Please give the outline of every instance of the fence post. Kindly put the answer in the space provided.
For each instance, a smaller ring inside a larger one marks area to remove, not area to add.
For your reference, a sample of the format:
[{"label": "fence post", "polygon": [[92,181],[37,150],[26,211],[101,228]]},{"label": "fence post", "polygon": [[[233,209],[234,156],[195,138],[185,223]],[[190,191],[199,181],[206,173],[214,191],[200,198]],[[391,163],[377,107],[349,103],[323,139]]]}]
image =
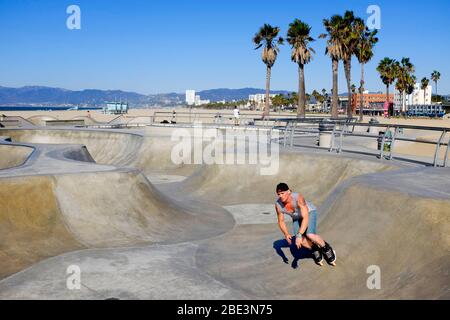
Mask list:
[{"label": "fence post", "polygon": [[380,160],[383,160],[384,154],[384,146],[386,139],[387,133],[390,129],[389,124],[386,128],[385,132],[384,132],[381,144],[380,151]]},{"label": "fence post", "polygon": [[399,128],[397,125],[395,128],[394,135],[393,135],[390,147],[389,158],[389,160],[392,160],[392,154],[394,146],[394,144],[396,137],[399,132]]},{"label": "fence post", "polygon": [[437,165],[439,151],[442,140],[444,137],[446,133],[446,129],[444,129],[438,141],[437,142],[435,152],[433,164],[434,167],[438,166]]},{"label": "fence post", "polygon": [[342,129],[341,132],[340,139],[340,143],[339,148],[337,152],[340,153],[342,152],[343,138],[344,133],[347,127],[347,124],[344,124]]},{"label": "fence post", "polygon": [[[330,147],[329,152],[332,152],[334,147],[335,141],[336,124],[336,123],[335,121],[334,125],[331,138]],[[319,134],[320,136],[320,131]],[[320,140],[320,137],[319,138]]]},{"label": "fence post", "polygon": [[287,120],[284,130],[283,146],[284,147],[286,147],[287,141],[287,132],[289,124],[289,123]]},{"label": "fence post", "polygon": [[448,155],[448,154],[450,150],[450,138],[448,142],[447,141],[447,145],[444,161],[444,167],[447,167]]},{"label": "fence post", "polygon": [[293,143],[294,129],[295,126],[293,122],[291,126],[290,137],[290,148],[292,148],[293,147]]}]

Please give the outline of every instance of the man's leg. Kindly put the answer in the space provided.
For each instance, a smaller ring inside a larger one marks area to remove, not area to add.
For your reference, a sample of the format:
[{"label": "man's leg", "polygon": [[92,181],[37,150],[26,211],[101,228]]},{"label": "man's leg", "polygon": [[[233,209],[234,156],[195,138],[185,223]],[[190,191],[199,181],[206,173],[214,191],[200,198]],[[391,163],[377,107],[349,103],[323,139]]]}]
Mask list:
[{"label": "man's leg", "polygon": [[320,247],[324,247],[325,246],[325,242],[319,235],[312,233],[307,233],[307,236],[312,242]]}]

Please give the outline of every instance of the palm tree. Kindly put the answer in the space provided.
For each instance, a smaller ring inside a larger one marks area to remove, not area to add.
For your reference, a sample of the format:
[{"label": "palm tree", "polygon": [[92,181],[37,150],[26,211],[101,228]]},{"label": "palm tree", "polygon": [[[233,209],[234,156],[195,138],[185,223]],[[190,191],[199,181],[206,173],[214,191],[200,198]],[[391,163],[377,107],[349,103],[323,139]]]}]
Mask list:
[{"label": "palm tree", "polygon": [[425,76],[423,79],[422,77],[421,84],[421,89],[424,90],[424,104],[426,104],[426,91],[429,84],[429,78],[428,80]]},{"label": "palm tree", "polygon": [[398,63],[393,59],[391,59],[387,57],[386,57],[380,61],[378,65],[376,70],[379,72],[381,80],[386,86],[386,100],[388,104],[389,102],[389,86],[394,82],[397,77],[398,69]]},{"label": "palm tree", "polygon": [[329,19],[324,19],[323,22],[325,28],[328,34],[322,34],[318,37],[323,38],[329,37],[327,39],[327,45],[326,49],[325,54],[329,55],[332,61],[333,86],[332,95],[331,118],[338,118],[338,72],[339,60],[342,60],[343,56],[343,32],[344,20],[342,16],[338,15],[334,15]]},{"label": "palm tree", "polygon": [[363,20],[355,17],[353,11],[346,11],[343,18],[342,42],[343,44],[343,61],[345,74],[347,85],[347,93],[348,97],[347,114],[348,117],[352,117],[351,98],[351,58],[355,52],[359,37],[359,32],[358,28],[359,24],[364,24]]},{"label": "palm tree", "polygon": [[373,49],[378,40],[376,36],[377,30],[370,31],[362,19],[356,19],[354,28],[358,36],[357,43],[355,50],[355,54],[358,60],[361,65],[360,96],[360,104],[359,119],[361,123],[363,120],[363,103],[364,81],[364,65],[370,61],[373,56]]},{"label": "palm tree", "polygon": [[290,94],[289,103],[292,107],[293,106],[297,104],[298,102],[299,97],[297,93],[298,92],[293,92]]},{"label": "palm tree", "polygon": [[274,27],[269,24],[264,24],[255,35],[253,39],[255,46],[255,50],[256,50],[264,46],[262,53],[262,60],[266,65],[266,85],[265,106],[262,118],[265,119],[265,117],[269,115],[269,100],[270,84],[271,70],[276,60],[277,56],[279,52],[279,45],[283,44],[283,38],[278,36],[280,31],[279,27]]},{"label": "palm tree", "polygon": [[397,78],[396,89],[401,92],[402,96],[402,112],[404,116],[406,112],[406,94],[412,93],[416,79],[416,78],[413,74],[415,70],[414,65],[411,63],[409,58],[402,58],[401,62],[396,64],[396,68],[398,69]]},{"label": "palm tree", "polygon": [[440,79],[441,73],[435,70],[434,70],[431,75],[431,78],[434,83],[435,81],[436,92],[436,96],[437,94],[437,83]]},{"label": "palm tree", "polygon": [[310,62],[312,58],[312,54],[316,52],[312,48],[307,45],[314,40],[310,35],[311,27],[307,24],[296,18],[289,26],[287,37],[287,42],[292,46],[291,59],[292,61],[298,63],[299,87],[297,117],[305,117],[306,94],[305,92],[304,65]]}]

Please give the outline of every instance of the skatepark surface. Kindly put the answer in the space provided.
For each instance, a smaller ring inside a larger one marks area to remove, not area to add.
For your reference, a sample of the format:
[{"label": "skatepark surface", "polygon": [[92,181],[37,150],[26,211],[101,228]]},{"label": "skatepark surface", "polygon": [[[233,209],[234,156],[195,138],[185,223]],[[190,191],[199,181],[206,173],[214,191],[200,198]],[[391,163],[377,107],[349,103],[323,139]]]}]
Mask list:
[{"label": "skatepark surface", "polygon": [[[314,149],[280,150],[278,173],[271,175],[260,175],[261,164],[175,164],[170,158],[176,142],[171,139],[172,127],[149,126],[144,128],[115,130],[54,128],[26,129],[0,129],[0,299],[104,299],[112,297],[122,299],[450,299],[450,169],[427,167],[399,161],[388,161],[362,155],[342,155]],[[292,190],[300,192],[319,208],[318,231],[337,251],[337,266],[316,266],[307,250],[296,250],[287,246],[278,227],[274,204],[276,198],[274,187],[281,181],[288,183]],[[68,267],[76,265],[81,270],[81,289],[68,290]],[[380,268],[381,288],[370,290],[367,284],[371,265]],[[245,135],[245,129],[236,129],[237,134]]]}]

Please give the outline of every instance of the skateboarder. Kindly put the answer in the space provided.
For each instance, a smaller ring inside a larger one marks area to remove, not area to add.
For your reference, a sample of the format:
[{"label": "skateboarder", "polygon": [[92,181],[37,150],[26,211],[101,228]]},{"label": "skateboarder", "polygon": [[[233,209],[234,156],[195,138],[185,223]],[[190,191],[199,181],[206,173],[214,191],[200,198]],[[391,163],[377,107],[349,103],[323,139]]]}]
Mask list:
[{"label": "skateboarder", "polygon": [[[323,240],[316,232],[316,228],[317,212],[315,207],[312,203],[305,201],[304,197],[299,193],[292,192],[286,183],[279,183],[276,188],[278,198],[275,204],[275,208],[277,213],[279,227],[289,245],[292,245],[292,238],[295,237],[295,244],[298,249],[302,246],[312,250],[313,259],[317,264],[322,266],[323,256],[329,264],[335,266],[336,256],[335,252],[328,243]],[[284,214],[289,215],[293,221],[294,235],[289,234],[284,219]]]}]

